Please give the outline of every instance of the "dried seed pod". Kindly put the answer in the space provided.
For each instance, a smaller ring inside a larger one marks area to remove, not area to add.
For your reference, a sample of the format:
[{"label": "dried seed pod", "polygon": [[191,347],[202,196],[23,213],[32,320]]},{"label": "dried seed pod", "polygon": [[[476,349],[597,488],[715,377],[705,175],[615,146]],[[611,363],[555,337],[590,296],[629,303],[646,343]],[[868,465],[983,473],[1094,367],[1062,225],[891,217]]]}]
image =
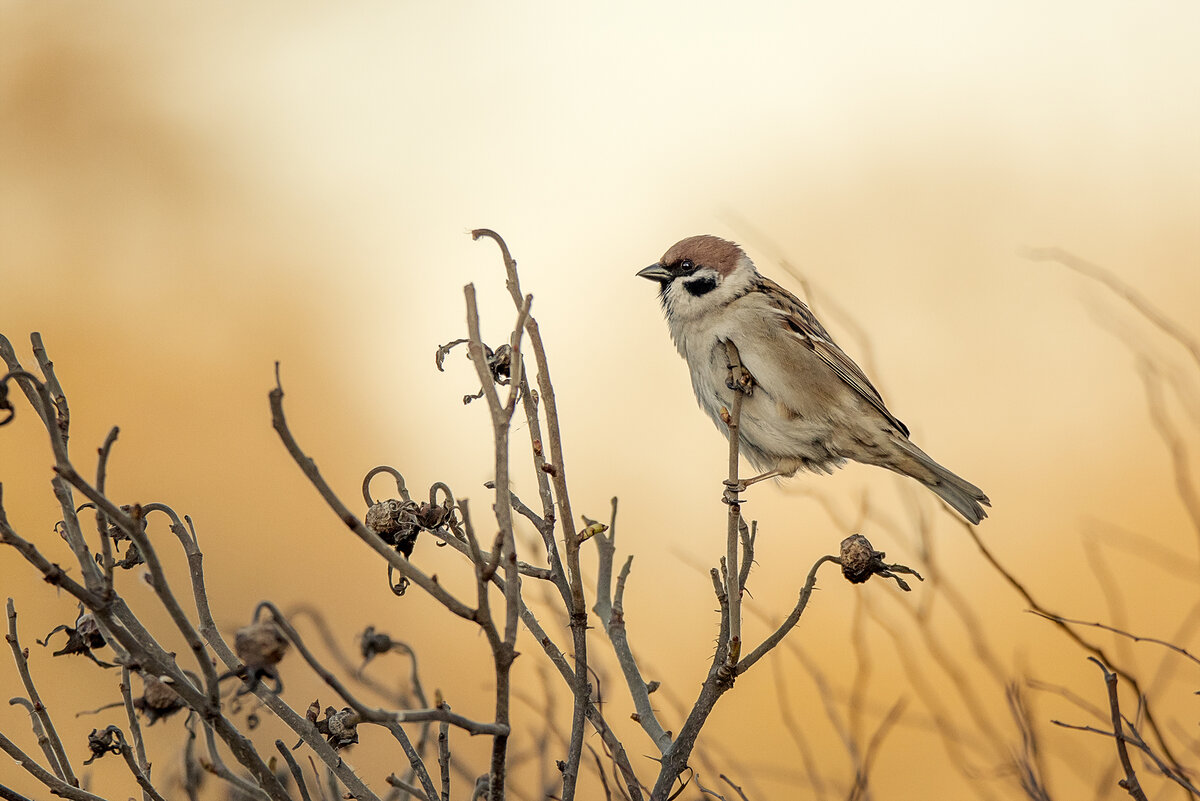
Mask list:
[{"label": "dried seed pod", "polygon": [[414,502],[405,502],[395,499],[389,499],[372,505],[368,510],[364,522],[386,542],[394,547],[406,557],[410,557],[415,545],[416,537],[421,527],[417,517],[418,505]]},{"label": "dried seed pod", "polygon": [[511,377],[512,355],[512,347],[506,343],[497,348],[494,353],[487,349],[487,359],[488,367],[494,379],[498,384],[507,385]]},{"label": "dried seed pod", "polygon": [[136,544],[130,542],[127,547],[124,556],[121,560],[114,562],[114,566],[123,569],[129,569],[145,563],[145,559],[141,554]]},{"label": "dried seed pod", "polygon": [[77,618],[75,631],[81,641],[89,648],[94,648],[103,647],[106,643],[94,616],[90,613],[83,613]]},{"label": "dried seed pod", "polygon": [[860,534],[854,534],[841,542],[841,562],[843,574],[847,580],[853,583],[863,583],[873,575],[894,580],[902,591],[910,591],[910,587],[898,574],[912,575],[923,582],[923,578],[916,570],[901,564],[887,564],[882,561],[886,553],[874,550],[870,542]]},{"label": "dried seed pod", "polygon": [[[147,523],[141,508],[139,504],[124,504],[119,507],[121,511],[132,518],[138,525],[140,531],[145,532]],[[108,535],[115,542],[119,542],[126,541],[130,539],[128,535],[125,531],[115,524],[110,524],[108,528]]]},{"label": "dried seed pod", "polygon": [[415,514],[416,523],[425,529],[435,529],[441,526],[446,522],[452,511],[448,504],[433,505],[427,502],[422,502],[418,507]]},{"label": "dried seed pod", "polygon": [[350,708],[346,707],[340,711],[328,706],[325,711],[325,719],[317,721],[318,731],[326,736],[328,743],[336,749],[340,749],[358,742],[357,725],[359,721],[355,712]]},{"label": "dried seed pod", "polygon": [[167,683],[154,676],[147,674],[142,674],[143,682],[143,695],[133,701],[134,707],[145,715],[148,721],[148,725],[152,725],[160,719],[167,717],[185,706],[184,702],[173,688]]},{"label": "dried seed pod", "polygon": [[404,525],[405,509],[406,503],[396,499],[389,499],[372,504],[365,515],[365,524],[387,541],[390,541],[390,536],[401,530]]},{"label": "dried seed pod", "polygon": [[109,726],[102,730],[93,729],[88,738],[88,745],[92,756],[82,764],[88,765],[97,759],[109,753],[117,754],[121,753],[123,739],[120,730],[114,726]]},{"label": "dried seed pod", "polygon": [[391,649],[393,642],[389,635],[382,633],[377,633],[373,625],[367,627],[360,637],[360,650],[364,659],[364,665],[376,656],[387,652]]},{"label": "dried seed pod", "polygon": [[882,554],[874,550],[868,539],[860,534],[855,534],[848,537],[841,542],[841,550],[842,570],[845,577],[852,583],[863,583],[874,573],[873,567],[878,561]]},{"label": "dried seed pod", "polygon": [[265,619],[239,629],[235,638],[235,649],[238,656],[245,664],[247,685],[238,694],[250,693],[264,677],[274,680],[277,686],[276,693],[281,689],[279,676],[275,667],[283,657],[287,650],[289,642],[277,625],[271,619]]},{"label": "dried seed pod", "polygon": [[73,627],[63,624],[56,627],[41,640],[36,641],[43,646],[48,646],[50,638],[59,631],[66,631],[68,639],[62,648],[53,652],[53,656],[80,654],[91,659],[102,667],[110,668],[116,666],[100,660],[92,653],[92,649],[102,647],[106,644],[99,626],[91,613],[85,613],[81,604],[80,611]]},{"label": "dried seed pod", "polygon": [[269,667],[278,664],[286,652],[289,644],[279,627],[271,620],[265,619],[237,630],[235,641],[235,649],[240,659],[250,667]]}]

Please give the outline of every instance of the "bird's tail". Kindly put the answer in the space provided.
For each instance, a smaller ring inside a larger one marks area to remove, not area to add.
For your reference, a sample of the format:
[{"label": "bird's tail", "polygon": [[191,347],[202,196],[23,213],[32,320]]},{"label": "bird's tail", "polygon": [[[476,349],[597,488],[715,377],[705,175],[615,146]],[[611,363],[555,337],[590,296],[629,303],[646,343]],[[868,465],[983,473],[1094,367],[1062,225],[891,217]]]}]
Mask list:
[{"label": "bird's tail", "polygon": [[978,525],[987,515],[984,506],[990,506],[990,500],[979,488],[947,469],[935,461],[905,437],[897,435],[894,439],[908,458],[895,465],[885,465],[898,472],[911,476],[929,488],[969,522]]}]

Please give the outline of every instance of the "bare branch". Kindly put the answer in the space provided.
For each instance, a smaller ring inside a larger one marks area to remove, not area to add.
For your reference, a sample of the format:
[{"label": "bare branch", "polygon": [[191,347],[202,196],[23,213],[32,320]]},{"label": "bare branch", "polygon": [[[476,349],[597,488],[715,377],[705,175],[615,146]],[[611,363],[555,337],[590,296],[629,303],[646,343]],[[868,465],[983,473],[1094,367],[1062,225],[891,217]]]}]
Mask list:
[{"label": "bare branch", "polygon": [[304,779],[302,770],[292,755],[290,750],[282,740],[276,738],[275,745],[277,750],[281,755],[287,764],[300,793],[303,801],[311,801],[308,789]]},{"label": "bare branch", "polygon": [[815,587],[817,570],[826,562],[839,562],[838,558],[829,555],[825,555],[818,559],[811,568],[799,595],[797,602],[790,613],[774,632],[749,654],[740,661],[737,666],[737,673],[743,673],[775,647],[798,622],[804,611]]},{"label": "bare branch", "polygon": [[276,386],[269,394],[273,425],[288,451],[302,471],[340,520],[365,543],[382,556],[395,571],[419,586],[454,614],[468,620],[474,620],[474,611],[453,596],[439,584],[417,568],[408,560],[391,548],[374,532],[368,528],[345,506],[319,472],[314,461],[305,454],[290,431],[283,410],[283,392],[276,363]]},{"label": "bare branch", "polygon": [[[356,698],[339,678],[327,669],[317,660],[293,626],[274,604],[264,601],[259,604],[259,609],[268,609],[275,623],[289,640],[293,643],[309,665],[354,711],[362,722],[378,724],[389,730],[405,750],[427,796],[432,801],[436,800],[437,792],[419,756],[398,724],[410,713],[400,713],[367,707]],[[497,733],[487,724],[475,724],[457,715],[460,720],[450,720],[458,725],[471,725],[476,733]],[[422,718],[410,717],[406,720],[417,720]],[[428,710],[430,714],[438,710]]]},{"label": "bare branch", "polygon": [[52,764],[59,778],[72,786],[78,786],[79,782],[71,767],[61,740],[54,726],[47,708],[40,696],[33,681],[27,662],[27,655],[20,645],[17,632],[14,600],[10,597],[7,601],[8,634],[5,636],[11,648],[15,664],[33,708],[33,712],[42,726],[54,756]]},{"label": "bare branch", "polygon": [[[175,534],[186,554],[193,588],[193,595],[202,634],[209,645],[229,670],[235,673],[244,668],[240,660],[222,636],[212,616],[207,596],[203,566],[203,555],[198,546],[198,540],[190,519],[186,529],[174,510],[162,504],[149,504],[142,508],[147,515],[152,511],[161,511],[172,519],[171,531]],[[349,791],[362,801],[378,801],[377,797],[356,774],[352,766],[341,757],[325,740],[311,723],[260,682],[254,692],[283,723],[296,732],[336,775]],[[206,732],[211,740],[211,729],[206,725]],[[210,751],[215,754],[215,745],[210,745]]]},{"label": "bare branch", "polygon": [[[1003,566],[970,525],[964,523],[962,527],[972,539],[983,556],[1005,580],[1029,605],[1033,611],[1053,623],[1073,641],[1102,663],[1112,668],[1115,673],[1129,683],[1138,697],[1143,699],[1147,698],[1136,677],[1122,668],[1116,666],[1101,647],[1085,640],[1065,623],[1059,620],[1060,616],[1050,611],[1036,600],[1022,582]],[[1182,773],[1182,768],[1167,743],[1150,704],[1146,700],[1143,704],[1143,711],[1146,721],[1154,735],[1162,752],[1175,771]]]},{"label": "bare branch", "polygon": [[53,772],[57,776],[62,776],[62,768],[58,762],[58,758],[54,750],[38,715],[37,710],[33,703],[24,697],[14,697],[9,700],[9,704],[23,706],[29,714],[32,728],[37,741]]},{"label": "bare branch", "polygon": [[29,798],[14,791],[2,784],[0,784],[0,801],[32,801]]},{"label": "bare branch", "polygon": [[204,724],[206,746],[209,756],[209,762],[204,765],[205,769],[223,780],[250,798],[259,801],[270,798],[264,790],[241,776],[234,773],[228,768],[221,757],[216,740],[216,736],[211,726]]},{"label": "bare branch", "polygon": [[150,572],[150,584],[188,645],[204,677],[208,704],[213,707],[219,707],[220,703],[217,673],[205,647],[205,643],[182,608],[174,594],[156,552],[147,535],[143,523],[145,513],[142,507],[134,505],[129,514],[115,505],[97,489],[90,486],[71,466],[55,467],[58,473],[90,499],[105,516],[122,530],[138,548]]},{"label": "bare branch", "polygon": [[[573,801],[583,747],[583,728],[590,702],[586,639],[587,613],[579,561],[579,539],[575,530],[567,483],[567,475],[556,401],[545,352],[536,320],[530,315],[524,324],[538,367],[538,387],[545,414],[552,463],[554,467],[552,478],[559,511],[558,517],[566,548],[566,559],[570,590],[569,612],[575,665],[572,689],[574,701],[571,736],[566,763],[563,772],[563,801]],[[500,249],[507,275],[507,285],[516,307],[520,308],[523,303],[515,261],[503,239],[496,232],[486,229],[477,229],[471,232],[474,240],[484,237],[492,239]]]},{"label": "bare branch", "polygon": [[1200,343],[1185,329],[1159,310],[1139,292],[1108,270],[1057,247],[1026,248],[1022,254],[1032,261],[1053,261],[1101,284],[1125,301],[1156,327],[1183,347],[1190,355],[1193,361],[1200,367]]},{"label": "bare branch", "polygon": [[96,593],[80,584],[68,576],[61,566],[56,563],[52,563],[30,542],[21,537],[10,524],[3,506],[2,484],[0,484],[0,543],[12,546],[32,565],[41,573],[45,581],[66,591],[89,608],[93,608],[101,603],[100,596]]},{"label": "bare branch", "polygon": [[[32,337],[37,357],[46,378],[45,384],[31,373],[23,369],[7,339],[0,336],[0,355],[9,367],[9,372],[0,379],[0,386],[11,380],[16,380],[39,415],[49,436],[56,465],[61,468],[69,465],[66,430],[69,420],[65,399],[53,371],[53,365],[46,357],[39,335],[35,333]],[[103,586],[103,573],[92,557],[82,533],[69,487],[56,477],[51,483],[61,509],[64,536],[81,569],[88,590],[97,591]],[[51,396],[53,390],[62,400],[61,404]]]},{"label": "bare branch", "polygon": [[[150,777],[150,764],[147,758],[141,729],[131,695],[131,675],[128,667],[122,665],[122,676],[120,684],[120,689],[136,753],[138,765],[148,781]],[[150,791],[144,789],[143,794],[145,801],[149,801]]]},{"label": "bare branch", "polygon": [[[441,779],[441,801],[450,801],[450,772],[449,768],[451,756],[449,746],[449,721],[443,721],[439,723],[437,739],[437,746],[439,770]],[[449,710],[448,705],[440,701],[437,707]]]},{"label": "bare branch", "polygon": [[1028,609],[1027,612],[1058,623],[1086,626],[1096,628],[1119,635],[1135,642],[1146,642],[1160,645],[1185,657],[1200,666],[1200,659],[1185,649],[1166,640],[1136,635],[1115,627],[1099,622],[1091,622],[1063,617],[1036,609]]},{"label": "bare branch", "polygon": [[855,781],[848,798],[857,799],[868,797],[868,785],[870,770],[883,740],[902,714],[907,702],[902,698],[893,705],[883,719],[870,739],[865,750],[860,769],[856,772]]},{"label": "bare branch", "polygon": [[738,795],[743,801],[749,801],[746,795],[743,791],[741,787],[734,783],[729,777],[722,773],[719,777],[729,785]]},{"label": "bare branch", "polygon": [[1101,669],[1106,684],[1114,733],[1119,758],[1126,777],[1118,784],[1124,789],[1137,801],[1148,801],[1138,781],[1129,757],[1124,736],[1122,732],[1122,723],[1117,690],[1117,675],[1109,671],[1105,665],[1094,657],[1087,657]]},{"label": "bare branch", "polygon": [[1145,390],[1147,406],[1156,430],[1166,446],[1171,460],[1177,495],[1182,503],[1200,544],[1200,499],[1191,467],[1192,461],[1185,439],[1168,415],[1162,388],[1162,377],[1158,368],[1146,357],[1138,356],[1137,369]]},{"label": "bare branch", "polygon": [[624,589],[632,566],[633,556],[627,558],[616,581],[615,598],[612,589],[612,570],[615,553],[615,536],[617,500],[612,498],[612,512],[607,532],[602,531],[595,536],[598,558],[597,595],[593,610],[602,621],[636,708],[635,719],[654,743],[661,755],[670,745],[671,739],[658,720],[648,695],[658,686],[645,682],[628,641],[623,604]]},{"label": "bare branch", "polygon": [[144,797],[150,801],[166,801],[153,785],[148,775],[142,769],[130,746],[119,729],[115,727],[108,727],[115,735],[120,747],[120,752],[130,771],[143,791]]},{"label": "bare branch", "polygon": [[45,769],[27,755],[0,731],[0,751],[3,751],[27,772],[51,790],[52,793],[72,801],[107,801],[101,797],[81,789],[73,784],[69,784]]},{"label": "bare branch", "polygon": [[[96,516],[96,522],[100,537],[102,561],[105,587],[110,591],[113,585],[114,562],[112,552],[112,546],[108,532],[106,516],[98,512]],[[114,426],[110,431],[98,453],[97,477],[95,486],[98,493],[104,494],[105,490],[107,463],[113,446],[119,434],[119,428]]]}]

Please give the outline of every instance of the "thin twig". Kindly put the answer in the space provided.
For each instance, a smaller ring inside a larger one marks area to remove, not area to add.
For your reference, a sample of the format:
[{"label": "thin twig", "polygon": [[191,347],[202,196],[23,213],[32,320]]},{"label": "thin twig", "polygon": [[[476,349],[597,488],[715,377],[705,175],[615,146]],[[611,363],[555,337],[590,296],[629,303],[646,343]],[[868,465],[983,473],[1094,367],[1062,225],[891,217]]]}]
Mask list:
[{"label": "thin twig", "polygon": [[1200,343],[1189,332],[1158,309],[1143,295],[1108,270],[1058,247],[1025,248],[1023,255],[1032,261],[1053,261],[1101,284],[1125,301],[1156,327],[1183,347],[1200,367]]},{"label": "thin twig", "polygon": [[891,707],[868,742],[861,761],[861,766],[856,773],[854,784],[849,795],[849,799],[859,799],[867,797],[870,770],[883,740],[902,714],[907,702],[902,698]]},{"label": "thin twig", "polygon": [[73,771],[61,740],[54,726],[49,713],[37,690],[28,666],[27,655],[19,642],[16,623],[17,616],[13,599],[9,597],[7,601],[8,634],[5,636],[11,648],[16,666],[26,691],[27,696],[33,707],[33,711],[40,722],[54,755],[52,763],[60,779],[72,786],[78,786],[79,782]]},{"label": "thin twig", "polygon": [[[587,607],[583,588],[579,557],[580,543],[574,524],[567,483],[567,474],[556,402],[544,348],[536,320],[531,314],[525,321],[525,328],[538,368],[538,389],[545,414],[552,462],[554,469],[552,477],[559,512],[558,517],[565,544],[570,596],[568,607],[574,654],[574,680],[571,686],[574,700],[570,743],[563,770],[563,786],[562,801],[574,801],[583,744],[584,721],[588,718],[591,695],[587,662]],[[507,276],[506,284],[516,307],[521,308],[525,297],[521,292],[515,261],[502,237],[490,229],[477,229],[470,232],[474,240],[484,237],[492,239],[500,249]]]},{"label": "thin twig", "polygon": [[[438,727],[437,744],[438,760],[441,782],[441,801],[450,801],[450,763],[451,755],[449,747],[449,725],[448,721],[441,721]],[[440,702],[439,707],[450,708],[445,704]]]},{"label": "thin twig", "polygon": [[1159,772],[1179,785],[1190,793],[1194,797],[1200,797],[1200,791],[1188,780],[1186,776],[1175,771],[1164,763],[1145,742],[1135,724],[1127,717],[1122,715],[1124,723],[1131,731],[1126,737],[1126,741],[1143,751],[1155,765]]},{"label": "thin twig", "polygon": [[43,726],[33,703],[24,697],[14,697],[9,700],[10,705],[19,705],[24,707],[30,716],[31,727],[37,742],[55,775],[61,775],[62,771],[57,761],[57,757]]},{"label": "thin twig", "polygon": [[741,787],[733,782],[728,776],[723,773],[718,776],[729,785],[738,795],[743,801],[749,801],[749,800]]},{"label": "thin twig", "polygon": [[[1036,600],[1022,582],[1004,567],[978,535],[974,527],[962,521],[961,526],[971,538],[983,556],[1005,580],[1029,605],[1033,610],[1054,624],[1073,641],[1104,664],[1109,666],[1120,677],[1129,682],[1136,696],[1143,699],[1146,697],[1136,677],[1122,668],[1115,666],[1101,647],[1085,640],[1067,624],[1059,621],[1059,615],[1050,611]],[[1142,706],[1146,721],[1154,735],[1164,755],[1175,771],[1182,773],[1183,769],[1167,743],[1151,707],[1147,701]]]},{"label": "thin twig", "polygon": [[[10,371],[0,379],[0,385],[14,379],[22,388],[31,404],[38,413],[49,436],[56,467],[68,467],[70,463],[64,431],[60,426],[56,403],[52,398],[49,386],[21,367],[7,340],[0,336],[0,355],[9,365]],[[62,512],[62,530],[64,538],[80,566],[85,584],[90,591],[97,592],[103,587],[104,577],[100,566],[96,564],[83,536],[70,487],[57,476],[51,483]],[[52,366],[48,360],[42,369],[51,369],[50,378],[53,379]]]},{"label": "thin twig", "polygon": [[279,376],[279,366],[277,362],[276,367],[276,386],[269,394],[273,425],[288,452],[330,508],[351,531],[386,560],[395,571],[420,587],[454,614],[468,620],[474,620],[474,610],[454,597],[442,586],[424,573],[380,538],[375,532],[368,528],[344,504],[328,484],[317,468],[315,462],[304,453],[289,428],[283,409],[284,394]]},{"label": "thin twig", "polygon": [[121,731],[115,727],[110,727],[116,736],[120,748],[120,752],[134,778],[142,789],[144,797],[152,801],[167,801],[150,782],[148,774],[144,773],[139,765],[136,757]]},{"label": "thin twig", "polygon": [[386,778],[387,784],[397,789],[414,797],[422,797],[424,793],[422,789],[406,781],[393,773]]},{"label": "thin twig", "polygon": [[47,787],[54,794],[73,801],[107,801],[101,797],[81,789],[75,785],[69,784],[45,769],[27,755],[0,731],[0,749],[10,757],[27,772]]},{"label": "thin twig", "polygon": [[817,571],[826,562],[839,562],[839,558],[826,555],[817,560],[811,568],[796,605],[783,623],[756,648],[731,668],[726,667],[726,654],[720,643],[728,643],[728,602],[724,592],[726,587],[715,568],[711,573],[715,591],[722,608],[722,624],[718,639],[718,648],[702,688],[678,735],[662,759],[659,775],[651,795],[652,801],[665,801],[675,781],[683,772],[700,731],[719,698],[732,686],[732,678],[745,672],[781,641],[800,619],[815,586]]},{"label": "thin twig", "polygon": [[280,753],[287,764],[300,793],[303,801],[311,801],[307,786],[303,776],[302,770],[292,755],[290,750],[282,740],[276,738],[275,742],[276,750]]},{"label": "thin twig", "polygon": [[838,558],[829,555],[825,555],[818,559],[811,568],[799,595],[797,602],[787,617],[772,634],[765,638],[763,642],[737,664],[737,674],[743,673],[775,647],[798,622],[804,611],[815,587],[816,575],[820,566],[827,562],[839,563]]},{"label": "thin twig", "polygon": [[216,736],[211,726],[204,724],[206,746],[209,756],[208,763],[203,765],[206,770],[220,778],[242,793],[257,801],[261,801],[270,798],[264,790],[241,776],[232,772],[224,762],[221,756],[216,740]]},{"label": "thin twig", "polygon": [[[101,551],[104,574],[104,585],[107,591],[112,591],[114,570],[114,561],[111,541],[108,531],[108,523],[104,515],[97,509],[96,520],[101,546]],[[119,434],[119,428],[114,426],[109,432],[98,453],[97,476],[95,485],[97,492],[101,494],[105,493],[107,463],[113,446]]]},{"label": "thin twig", "polygon": [[[189,517],[186,529],[174,510],[164,504],[149,504],[143,507],[144,514],[160,510],[173,520],[170,528],[177,538],[186,554],[193,591],[193,596],[202,635],[227,669],[236,673],[245,667],[223,637],[213,618],[208,600],[203,565],[203,555],[198,546],[198,539]],[[356,774],[353,768],[320,734],[312,723],[293,709],[260,681],[254,692],[283,723],[293,730],[336,775],[352,794],[361,801],[378,801],[377,797]],[[211,738],[211,730],[206,724],[206,733]],[[215,744],[209,750],[215,752]]]},{"label": "thin twig", "polygon": [[612,569],[615,552],[615,522],[617,505],[614,497],[612,520],[607,532],[596,534],[598,559],[597,596],[593,609],[601,619],[624,677],[636,710],[635,718],[660,752],[664,753],[671,743],[671,739],[657,718],[649,697],[652,687],[644,679],[628,641],[623,604],[624,589],[632,566],[633,556],[627,558],[616,581],[615,596],[612,592]]},{"label": "thin twig", "polygon": [[31,801],[31,799],[12,790],[0,783],[0,801]]},{"label": "thin twig", "polygon": [[1117,690],[1117,675],[1109,670],[1104,664],[1094,657],[1088,657],[1088,660],[1096,664],[1101,670],[1106,684],[1111,714],[1112,723],[1119,759],[1126,778],[1118,783],[1124,789],[1137,801],[1148,801],[1140,785],[1129,757],[1124,736],[1122,732],[1122,721]]},{"label": "thin twig", "polygon": [[[120,689],[129,725],[130,735],[133,741],[138,764],[148,780],[151,774],[151,767],[147,757],[140,724],[133,703],[131,692],[131,674],[128,667],[122,665],[122,676],[120,684]],[[143,790],[143,796],[146,801],[149,799],[149,791]]]},{"label": "thin twig", "polygon": [[1093,627],[1119,635],[1135,642],[1146,642],[1160,645],[1183,656],[1200,666],[1200,659],[1187,650],[1169,641],[1157,638],[1136,635],[1118,628],[1099,622],[1091,622],[1063,617],[1037,609],[1029,609],[1028,612],[1043,618],[1060,623]]},{"label": "thin twig", "polygon": [[1200,544],[1200,498],[1192,472],[1192,459],[1185,439],[1168,415],[1162,385],[1161,371],[1146,356],[1139,356],[1136,367],[1144,387],[1147,406],[1154,426],[1167,448],[1171,461],[1177,494],[1187,513],[1197,539]]},{"label": "thin twig", "polygon": [[499,733],[495,724],[478,723],[445,710],[438,709],[397,712],[367,707],[352,693],[339,678],[320,663],[288,620],[272,603],[264,601],[259,603],[259,609],[268,609],[274,621],[283,633],[295,646],[309,665],[354,711],[362,722],[379,724],[390,731],[404,749],[428,798],[435,801],[438,794],[422,761],[409,742],[398,723],[428,720],[445,720],[474,733],[490,734],[495,735]]}]

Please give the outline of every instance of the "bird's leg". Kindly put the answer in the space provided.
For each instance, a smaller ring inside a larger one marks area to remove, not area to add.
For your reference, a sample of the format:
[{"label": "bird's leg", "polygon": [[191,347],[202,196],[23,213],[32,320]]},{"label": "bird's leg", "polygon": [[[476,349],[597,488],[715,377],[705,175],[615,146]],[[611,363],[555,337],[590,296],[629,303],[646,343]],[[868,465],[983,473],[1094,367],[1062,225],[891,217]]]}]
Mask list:
[{"label": "bird's leg", "polygon": [[748,487],[752,485],[768,479],[785,475],[783,470],[775,469],[749,478],[741,479],[737,481],[727,480],[723,482],[726,486],[738,493],[745,491]]}]

